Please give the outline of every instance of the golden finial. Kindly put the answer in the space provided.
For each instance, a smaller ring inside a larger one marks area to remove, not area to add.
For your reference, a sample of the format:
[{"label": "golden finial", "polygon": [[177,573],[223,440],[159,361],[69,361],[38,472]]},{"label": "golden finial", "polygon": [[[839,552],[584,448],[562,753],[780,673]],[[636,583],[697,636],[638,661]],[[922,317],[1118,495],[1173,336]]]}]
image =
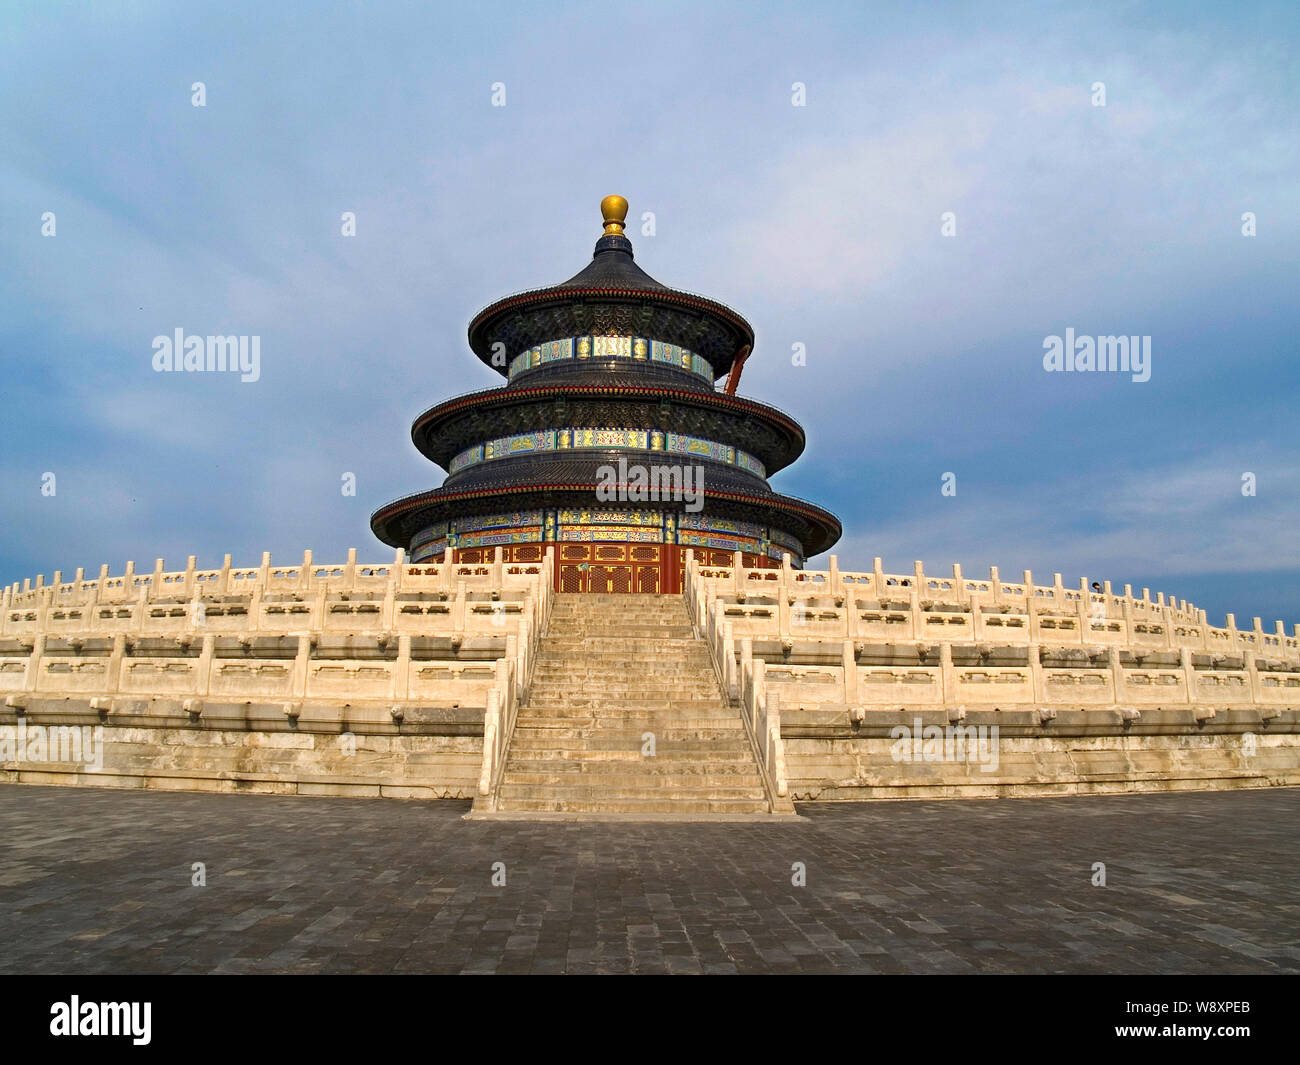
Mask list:
[{"label": "golden finial", "polygon": [[628,202],[622,196],[612,195],[605,197],[601,202],[601,209],[604,222],[604,235],[621,236],[624,230],[624,224],[628,209]]}]

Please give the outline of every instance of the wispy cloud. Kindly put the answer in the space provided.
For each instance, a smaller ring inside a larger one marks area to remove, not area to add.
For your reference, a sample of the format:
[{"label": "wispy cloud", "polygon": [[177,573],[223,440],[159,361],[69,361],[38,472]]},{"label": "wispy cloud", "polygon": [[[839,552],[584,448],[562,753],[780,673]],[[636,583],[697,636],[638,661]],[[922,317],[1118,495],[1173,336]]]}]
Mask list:
[{"label": "wispy cloud", "polygon": [[[1151,12],[1126,5],[1006,9],[957,4],[935,13],[834,4],[451,10],[413,3],[327,10],[242,4],[73,9],[19,4],[0,37],[0,234],[0,340],[8,409],[0,429],[3,579],[129,557],[279,553],[385,552],[365,528],[370,508],[442,480],[409,446],[409,420],[437,400],[495,382],[465,348],[466,319],[501,293],[567,278],[584,264],[597,234],[596,201],[615,190],[658,217],[654,238],[631,229],[639,262],[660,279],[731,302],[755,323],[759,341],[741,390],[788,410],[808,426],[810,451],[777,485],[827,505],[845,518],[844,565],[886,558],[1109,574],[1169,574],[1226,573],[1256,575],[1297,566],[1297,506],[1294,247],[1300,235],[1300,105],[1289,58],[1300,38],[1295,5]],[[1066,328],[1154,335],[1155,371],[1145,386],[1042,373],[1041,337]],[[152,373],[150,340],[176,328],[263,336],[263,376],[257,385]],[[61,475],[57,502],[38,495],[43,470]],[[958,498],[939,497],[938,475],[958,472]],[[339,496],[341,472],[358,473],[358,497]],[[489,107],[493,81],[508,83],[508,107]],[[40,236],[41,212],[58,213],[58,237]],[[1259,474],[1259,495],[1240,496],[1241,472]],[[208,107],[190,107],[190,84],[208,84]],[[1240,236],[1241,212],[1257,213],[1258,237]],[[357,237],[339,234],[344,209],[358,213]],[[807,84],[808,107],[790,106],[794,81]],[[956,213],[957,237],[940,236],[942,212]],[[1107,107],[1089,101],[1096,80],[1107,83]],[[805,344],[807,366],[791,365],[792,343]]]}]

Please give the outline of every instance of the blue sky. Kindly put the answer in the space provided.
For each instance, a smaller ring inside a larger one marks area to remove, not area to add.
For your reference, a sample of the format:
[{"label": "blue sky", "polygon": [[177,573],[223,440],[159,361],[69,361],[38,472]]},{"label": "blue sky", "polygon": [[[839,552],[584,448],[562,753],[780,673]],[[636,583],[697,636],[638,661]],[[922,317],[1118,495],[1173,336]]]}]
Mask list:
[{"label": "blue sky", "polygon": [[[367,530],[374,507],[442,480],[409,443],[410,420],[433,402],[496,382],[465,346],[467,319],[499,295],[568,278],[590,258],[601,196],[617,191],[657,221],[654,237],[629,228],[640,264],[658,280],[722,300],[749,317],[759,338],[740,392],[784,408],[807,426],[809,450],[773,487],[825,504],[843,518],[842,568],[928,566],[1110,580],[1177,594],[1221,615],[1300,621],[1300,482],[1297,255],[1300,208],[1296,5],[1120,5],[498,4],[458,11],[425,4],[24,4],[0,3],[0,343],[5,401],[0,458],[0,581],[124,563],[278,559],[389,555]],[[261,336],[261,379],[153,372],[152,339],[175,331]],[[1044,372],[1043,339],[1075,332],[1152,336],[1152,378]],[[357,236],[340,235],[342,212],[356,212]],[[506,107],[491,106],[492,83],[506,84]],[[793,82],[806,85],[806,107],[791,106]],[[940,494],[943,473],[956,473],[957,495]],[[1105,83],[1106,107],[1092,106],[1092,83]],[[190,104],[195,81],[206,85],[206,107]],[[340,493],[345,472],[357,475],[356,497]],[[43,213],[55,212],[56,236],[41,235]],[[1257,236],[1241,235],[1245,211],[1256,215]],[[791,365],[793,344],[806,345],[807,366]],[[56,495],[41,494],[43,473],[56,473]]]}]

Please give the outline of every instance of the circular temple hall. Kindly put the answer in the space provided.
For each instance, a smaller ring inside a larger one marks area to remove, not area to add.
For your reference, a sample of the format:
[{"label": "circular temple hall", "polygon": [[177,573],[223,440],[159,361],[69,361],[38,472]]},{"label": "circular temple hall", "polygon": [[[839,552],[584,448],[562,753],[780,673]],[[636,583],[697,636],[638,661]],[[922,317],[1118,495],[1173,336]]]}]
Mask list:
[{"label": "circular temple hall", "polygon": [[566,282],[499,299],[472,319],[467,336],[473,353],[507,380],[504,386],[464,395],[436,405],[415,419],[411,437],[421,454],[448,472],[441,487],[395,500],[372,514],[371,527],[381,542],[409,551],[410,561],[486,562],[500,546],[505,563],[536,562],[551,553],[557,591],[679,593],[688,548],[704,563],[727,562],[739,551],[748,567],[778,567],[787,553],[795,567],[832,546],[842,534],[838,518],[816,505],[772,491],[766,479],[797,460],[806,443],[800,424],[776,408],[735,395],[742,369],[754,346],[754,330],[740,315],[718,302],[663,286],[637,266],[625,228],[627,200],[611,195],[601,202],[604,227],[590,264]]}]

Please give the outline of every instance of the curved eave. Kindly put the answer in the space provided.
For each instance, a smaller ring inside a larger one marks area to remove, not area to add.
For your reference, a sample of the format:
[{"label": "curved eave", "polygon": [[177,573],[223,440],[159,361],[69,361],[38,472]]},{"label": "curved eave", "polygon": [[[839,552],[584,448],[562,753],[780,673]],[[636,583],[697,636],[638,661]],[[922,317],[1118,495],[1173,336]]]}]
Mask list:
[{"label": "curved eave", "polygon": [[783,461],[769,462],[762,456],[770,476],[794,462],[804,450],[806,438],[801,426],[792,418],[775,407],[725,394],[648,386],[595,385],[559,385],[546,387],[519,389],[495,388],[464,395],[430,408],[415,419],[411,431],[412,442],[422,455],[445,469],[451,455],[434,444],[440,426],[476,407],[487,408],[512,405],[524,398],[540,401],[584,396],[650,400],[667,399],[688,406],[696,406],[759,419],[780,428],[791,441],[788,457]]},{"label": "curved eave", "polygon": [[[373,513],[370,520],[372,531],[380,541],[393,548],[410,546],[403,539],[390,531],[390,525],[410,513],[431,504],[442,505],[486,499],[502,499],[546,492],[559,493],[570,492],[580,496],[595,492],[597,486],[593,483],[533,483],[456,491],[445,491],[440,487],[393,501]],[[805,500],[779,494],[759,495],[738,492],[706,491],[704,495],[705,507],[711,499],[798,515],[815,530],[815,537],[804,544],[806,558],[822,553],[837,542],[842,534],[842,525],[834,514]]]},{"label": "curved eave", "polygon": [[[744,344],[753,347],[755,340],[753,328],[744,318],[727,306],[707,298],[668,288],[656,289],[615,286],[572,286],[562,285],[532,290],[505,297],[486,307],[473,318],[468,329],[469,346],[483,362],[504,376],[506,368],[493,365],[491,349],[486,334],[493,323],[507,315],[530,311],[543,310],[549,306],[562,305],[591,301],[650,303],[685,309],[714,317],[739,333],[738,351]],[[716,375],[726,373],[730,365],[712,361]]]}]

